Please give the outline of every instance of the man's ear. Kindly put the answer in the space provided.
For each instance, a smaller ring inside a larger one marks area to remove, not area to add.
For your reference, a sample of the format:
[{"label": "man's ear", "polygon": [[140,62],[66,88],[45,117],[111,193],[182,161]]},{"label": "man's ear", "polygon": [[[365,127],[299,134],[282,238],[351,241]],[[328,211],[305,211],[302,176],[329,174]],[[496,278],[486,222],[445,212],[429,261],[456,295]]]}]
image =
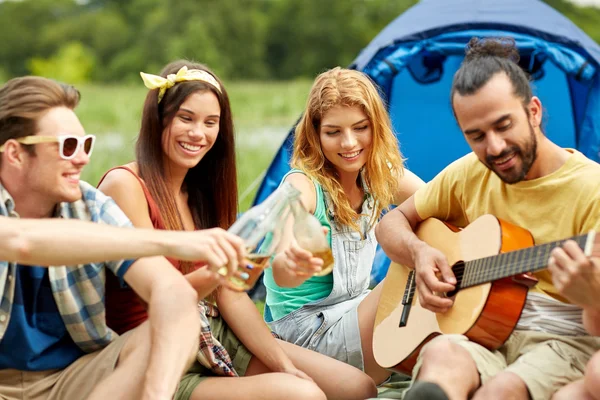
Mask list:
[{"label": "man's ear", "polygon": [[22,145],[13,139],[10,139],[4,143],[4,150],[2,154],[2,160],[3,164],[5,163],[16,166],[19,166],[23,164],[27,155],[25,150]]},{"label": "man's ear", "polygon": [[541,126],[543,113],[543,108],[541,102],[537,96],[533,96],[528,105],[529,114],[530,118],[530,122],[534,128],[538,128]]}]

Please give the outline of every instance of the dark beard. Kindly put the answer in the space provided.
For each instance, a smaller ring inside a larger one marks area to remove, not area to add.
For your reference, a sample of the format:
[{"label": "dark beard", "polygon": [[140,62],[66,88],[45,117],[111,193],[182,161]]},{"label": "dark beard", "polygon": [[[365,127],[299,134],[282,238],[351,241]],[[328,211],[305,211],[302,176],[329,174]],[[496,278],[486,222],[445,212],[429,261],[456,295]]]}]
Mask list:
[{"label": "dark beard", "polygon": [[[535,136],[534,128],[530,125],[530,140],[522,150],[517,144],[505,150],[498,156],[486,156],[486,166],[491,170],[504,182],[508,184],[514,184],[523,181],[529,172],[537,157],[537,140]],[[500,172],[495,169],[494,161],[501,159],[511,154],[513,154],[521,159],[522,163],[521,169],[512,173],[508,171],[504,172]]]}]

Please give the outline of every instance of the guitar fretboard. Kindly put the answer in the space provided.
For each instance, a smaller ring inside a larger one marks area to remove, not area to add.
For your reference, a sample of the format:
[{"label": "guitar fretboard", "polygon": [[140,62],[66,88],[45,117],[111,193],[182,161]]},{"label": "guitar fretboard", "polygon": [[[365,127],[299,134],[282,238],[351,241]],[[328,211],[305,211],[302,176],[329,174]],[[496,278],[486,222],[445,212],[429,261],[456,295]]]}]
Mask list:
[{"label": "guitar fretboard", "polygon": [[561,245],[567,240],[574,240],[584,250],[589,234],[585,234],[567,239],[561,240],[501,254],[470,261],[464,262],[464,273],[459,287],[465,288],[528,272],[535,272],[546,268],[551,251],[556,247]]}]

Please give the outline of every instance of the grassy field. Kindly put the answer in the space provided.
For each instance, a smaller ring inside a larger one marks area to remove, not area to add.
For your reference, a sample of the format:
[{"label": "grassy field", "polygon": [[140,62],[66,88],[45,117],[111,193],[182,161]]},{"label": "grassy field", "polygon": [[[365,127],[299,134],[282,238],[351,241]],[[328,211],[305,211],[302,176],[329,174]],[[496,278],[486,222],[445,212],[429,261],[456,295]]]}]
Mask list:
[{"label": "grassy field", "polygon": [[[246,210],[253,200],[255,190],[248,191],[249,186],[268,166],[287,133],[302,112],[310,86],[310,81],[290,81],[286,82],[243,82],[225,83],[232,105],[234,122],[236,129],[236,145],[238,176],[238,188],[240,196],[246,192],[246,197],[240,201],[240,211]],[[114,166],[125,163],[133,159],[133,147],[138,132],[142,106],[147,91],[140,82],[139,86],[125,86],[85,85],[79,86],[83,98],[76,111],[87,132],[96,134],[98,139],[91,162],[84,171],[83,179],[95,185],[105,171]]]}]

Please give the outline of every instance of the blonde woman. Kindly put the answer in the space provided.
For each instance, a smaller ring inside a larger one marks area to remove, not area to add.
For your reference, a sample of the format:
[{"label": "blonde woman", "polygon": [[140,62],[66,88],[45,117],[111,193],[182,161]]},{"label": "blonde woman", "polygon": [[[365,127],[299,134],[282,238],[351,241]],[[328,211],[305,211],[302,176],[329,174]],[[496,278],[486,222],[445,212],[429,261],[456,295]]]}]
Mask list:
[{"label": "blonde woman", "polygon": [[392,130],[391,123],[379,93],[367,76],[360,72],[337,67],[318,76],[311,90],[304,115],[296,128],[292,163],[293,169],[283,178],[301,190],[301,202],[329,231],[327,235],[334,258],[333,273],[323,276],[312,276],[321,270],[323,261],[297,245],[293,237],[291,224],[286,230],[280,249],[264,279],[267,290],[267,309],[272,319],[269,323],[272,330],[285,340],[319,352],[362,369],[379,384],[391,374],[376,364],[371,349],[373,323],[380,293],[380,286],[370,292],[369,279],[377,245],[373,229],[384,210],[393,204],[400,204],[424,184],[418,177],[404,168],[397,140]]}]

